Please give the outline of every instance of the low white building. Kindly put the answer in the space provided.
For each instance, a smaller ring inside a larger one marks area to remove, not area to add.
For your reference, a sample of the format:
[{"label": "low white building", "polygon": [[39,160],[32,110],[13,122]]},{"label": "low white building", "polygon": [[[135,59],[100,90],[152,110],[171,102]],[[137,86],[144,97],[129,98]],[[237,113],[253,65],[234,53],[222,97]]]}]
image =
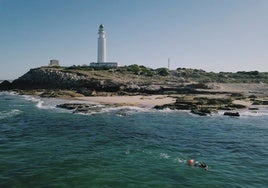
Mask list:
[{"label": "low white building", "polygon": [[99,62],[95,63],[97,62],[94,62],[90,63],[90,66],[93,67],[119,67],[120,66],[118,62]]}]

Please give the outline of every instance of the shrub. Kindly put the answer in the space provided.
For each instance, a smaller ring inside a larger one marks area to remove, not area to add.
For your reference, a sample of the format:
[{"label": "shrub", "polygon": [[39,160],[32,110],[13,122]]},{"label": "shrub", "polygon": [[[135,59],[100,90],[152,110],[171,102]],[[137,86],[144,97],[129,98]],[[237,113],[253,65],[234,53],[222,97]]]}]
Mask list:
[{"label": "shrub", "polygon": [[169,74],[169,70],[166,68],[160,68],[156,69],[157,74],[161,76],[168,76]]}]

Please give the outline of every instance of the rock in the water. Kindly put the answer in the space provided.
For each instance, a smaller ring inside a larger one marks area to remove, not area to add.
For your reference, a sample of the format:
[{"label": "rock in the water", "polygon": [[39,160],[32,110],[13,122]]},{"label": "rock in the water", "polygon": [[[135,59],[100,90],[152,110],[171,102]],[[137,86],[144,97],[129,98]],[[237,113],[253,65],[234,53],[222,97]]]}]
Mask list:
[{"label": "rock in the water", "polygon": [[239,112],[224,112],[224,115],[227,116],[231,116],[235,117],[236,115],[236,117],[240,116]]},{"label": "rock in the water", "polygon": [[73,113],[78,113],[91,114],[100,112],[103,108],[103,106],[101,106],[93,104],[74,103],[63,103],[65,104],[60,104],[56,106],[59,108],[63,108],[69,110],[73,110]]},{"label": "rock in the water", "polygon": [[61,108],[69,110],[73,110],[77,108],[78,107],[82,106],[84,104],[76,103],[63,103],[65,104],[60,104],[56,106],[59,108]]},{"label": "rock in the water", "polygon": [[202,116],[206,116],[212,113],[211,112],[211,111],[207,109],[193,109],[192,108],[191,113]]}]

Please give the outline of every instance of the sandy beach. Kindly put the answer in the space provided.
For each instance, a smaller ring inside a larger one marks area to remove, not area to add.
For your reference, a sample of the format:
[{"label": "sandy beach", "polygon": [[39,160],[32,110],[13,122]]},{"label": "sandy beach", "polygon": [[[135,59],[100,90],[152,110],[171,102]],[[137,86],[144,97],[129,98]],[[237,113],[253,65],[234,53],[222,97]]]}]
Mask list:
[{"label": "sandy beach", "polygon": [[169,97],[165,95],[154,95],[148,96],[139,95],[135,96],[117,96],[91,97],[77,97],[75,98],[81,101],[87,101],[94,102],[102,104],[110,104],[122,106],[131,106],[148,107],[150,108],[155,106],[157,105],[161,105],[173,103],[177,100],[175,98]]},{"label": "sandy beach", "polygon": [[[74,97],[76,100],[88,102],[92,102],[107,105],[130,106],[146,107],[151,108],[157,105],[162,106],[162,105],[174,103],[176,99],[167,95],[137,95],[135,96],[103,96],[81,97]],[[212,85],[214,89],[207,90],[210,91],[214,91],[227,92],[227,94],[200,94],[176,95],[179,96],[197,97],[214,98],[221,98],[230,97],[229,93],[239,93],[244,95],[247,97],[253,94],[257,96],[261,99],[267,99],[268,88],[268,84],[221,84],[217,83]],[[237,100],[236,98],[233,102],[234,104],[238,104],[246,106],[248,108],[257,108],[255,107],[263,108],[267,108],[267,106],[263,106],[259,105],[258,106],[252,105],[252,101],[247,98],[243,99]]]}]

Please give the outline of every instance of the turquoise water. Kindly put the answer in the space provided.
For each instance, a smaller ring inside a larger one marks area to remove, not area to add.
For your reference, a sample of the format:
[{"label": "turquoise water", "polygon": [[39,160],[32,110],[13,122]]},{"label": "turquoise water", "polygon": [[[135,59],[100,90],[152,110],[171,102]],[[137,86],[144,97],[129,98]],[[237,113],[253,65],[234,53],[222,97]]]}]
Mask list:
[{"label": "turquoise water", "polygon": [[[167,110],[159,111],[137,108],[127,108],[127,116],[122,117],[117,115],[118,108],[110,108],[101,113],[90,115],[73,114],[68,111],[56,109],[55,105],[66,101],[51,99],[42,99],[5,93],[0,93],[0,187],[214,187],[268,187],[268,114],[264,111],[260,113],[243,112],[241,117],[237,118],[224,117],[216,114],[209,117],[201,117],[192,115],[187,112],[171,111]],[[209,164],[208,170],[188,166],[185,161],[190,158]]]}]

